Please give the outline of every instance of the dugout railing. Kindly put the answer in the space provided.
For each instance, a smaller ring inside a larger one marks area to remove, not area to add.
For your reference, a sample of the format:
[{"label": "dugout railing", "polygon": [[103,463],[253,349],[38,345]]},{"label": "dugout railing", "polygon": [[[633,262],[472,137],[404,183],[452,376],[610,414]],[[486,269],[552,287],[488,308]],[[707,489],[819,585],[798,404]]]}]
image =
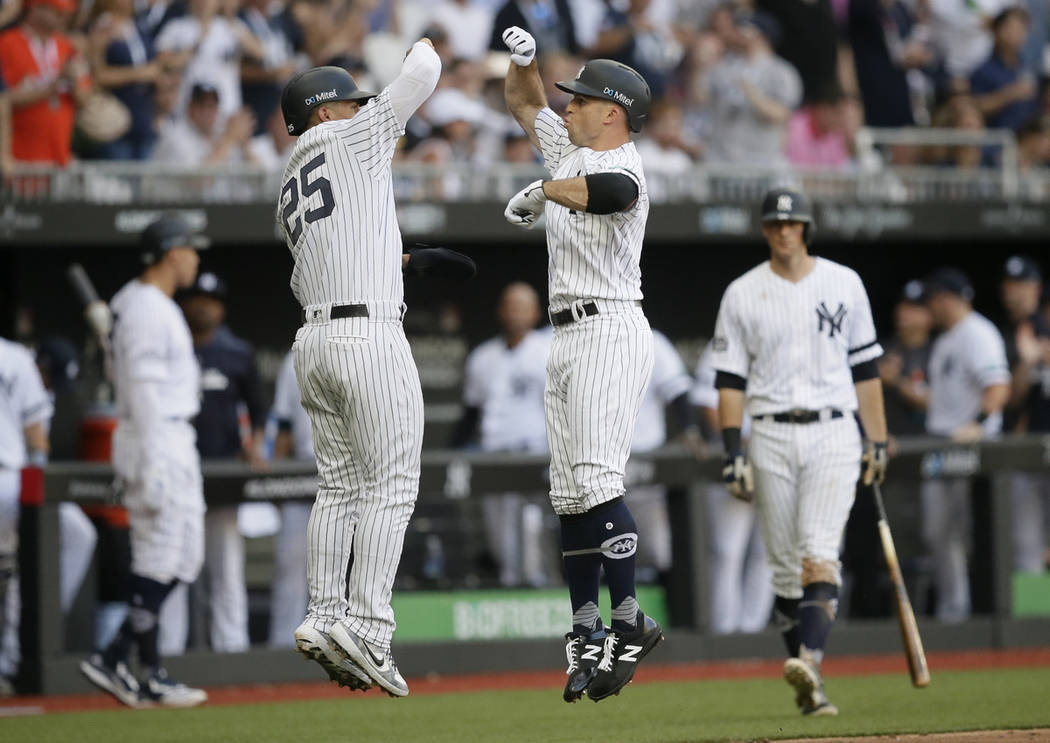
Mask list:
[{"label": "dugout railing", "polygon": [[[974,618],[951,626],[920,617],[919,624],[927,650],[1050,645],[1050,617],[1018,618],[1012,612],[1011,476],[1018,472],[1050,472],[1050,436],[1011,436],[974,445],[954,445],[937,438],[901,439],[885,489],[890,521],[908,505],[901,499],[917,497],[917,488],[894,489],[894,484],[914,484],[924,478],[969,477],[987,486],[974,488]],[[90,689],[75,668],[82,654],[67,651],[65,621],[59,603],[58,504],[66,500],[80,503],[119,502],[109,465],[74,462],[54,462],[41,472],[41,488],[25,488],[20,519],[20,565],[23,609],[21,638],[23,657],[18,687],[25,692],[66,693]],[[757,635],[713,635],[705,631],[710,602],[706,568],[706,516],[704,483],[720,478],[721,459],[714,457],[698,462],[676,445],[634,459],[631,472],[634,484],[661,483],[668,486],[675,562],[667,591],[671,624],[660,662],[749,657],[776,657],[782,652],[779,635],[773,627]],[[434,450],[423,453],[420,500],[459,499],[485,493],[547,489],[545,456],[500,455]],[[556,639],[417,643],[399,643],[395,635],[396,653],[405,675],[555,668],[562,651]],[[216,654],[197,649],[167,661],[174,675],[196,684],[267,683],[324,678],[315,664],[300,663],[293,651],[255,648],[241,654]],[[255,471],[240,462],[206,462],[203,471],[209,504],[312,499],[316,478],[309,464],[276,461],[267,471]],[[898,652],[900,643],[896,620],[891,617],[877,620],[840,622],[833,636],[831,653]]]}]

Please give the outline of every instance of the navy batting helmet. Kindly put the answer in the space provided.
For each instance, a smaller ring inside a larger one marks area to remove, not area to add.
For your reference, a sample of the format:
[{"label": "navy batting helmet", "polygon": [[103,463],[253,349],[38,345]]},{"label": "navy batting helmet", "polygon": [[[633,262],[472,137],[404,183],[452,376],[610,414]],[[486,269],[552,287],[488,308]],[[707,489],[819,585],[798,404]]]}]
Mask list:
[{"label": "navy batting helmet", "polygon": [[795,221],[804,223],[803,241],[808,244],[814,233],[816,227],[809,201],[804,194],[799,191],[788,188],[775,188],[768,191],[763,200],[761,208],[761,219],[762,223],[778,221]]},{"label": "navy batting helmet", "polygon": [[630,130],[639,132],[648,115],[651,102],[651,93],[648,83],[635,69],[623,64],[609,59],[596,59],[588,62],[581,68],[574,80],[557,82],[556,87],[566,92],[586,96],[606,99],[618,104],[627,112]]},{"label": "navy batting helmet", "polygon": [[365,102],[376,94],[361,91],[351,75],[342,68],[334,66],[324,66],[310,69],[293,76],[286,85],[282,94],[281,107],[288,133],[297,137],[307,130],[311,112],[319,105],[340,99]]},{"label": "navy batting helmet", "polygon": [[141,233],[140,242],[143,262],[150,264],[157,262],[168,250],[177,247],[190,247],[200,251],[210,246],[210,240],[192,227],[187,219],[176,213],[164,215],[154,221]]}]

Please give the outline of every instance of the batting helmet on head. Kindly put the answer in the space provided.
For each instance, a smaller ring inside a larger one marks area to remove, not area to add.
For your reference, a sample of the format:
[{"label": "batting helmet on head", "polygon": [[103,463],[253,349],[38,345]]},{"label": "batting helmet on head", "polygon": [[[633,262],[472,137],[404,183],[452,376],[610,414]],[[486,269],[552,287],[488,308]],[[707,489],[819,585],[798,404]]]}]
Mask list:
[{"label": "batting helmet on head", "polygon": [[293,76],[286,85],[282,94],[281,107],[288,133],[297,137],[307,130],[312,110],[322,104],[339,100],[364,101],[373,98],[375,94],[361,91],[351,75],[343,68],[332,66],[324,66],[310,69]]},{"label": "batting helmet on head", "polygon": [[177,247],[190,247],[196,250],[202,250],[210,246],[210,240],[193,228],[185,218],[175,213],[162,216],[154,221],[141,233],[140,242],[143,262],[150,264],[157,262],[168,250]]},{"label": "batting helmet on head", "polygon": [[588,62],[581,68],[574,80],[557,82],[556,87],[566,92],[586,96],[606,99],[618,104],[627,112],[630,130],[639,132],[648,115],[651,102],[651,93],[648,83],[635,69],[623,64],[609,59],[596,59]]},{"label": "batting helmet on head", "polygon": [[761,219],[762,223],[781,221],[795,221],[804,223],[803,241],[808,244],[814,233],[816,226],[813,218],[811,206],[806,196],[799,191],[788,188],[773,188],[766,193],[761,206]]}]

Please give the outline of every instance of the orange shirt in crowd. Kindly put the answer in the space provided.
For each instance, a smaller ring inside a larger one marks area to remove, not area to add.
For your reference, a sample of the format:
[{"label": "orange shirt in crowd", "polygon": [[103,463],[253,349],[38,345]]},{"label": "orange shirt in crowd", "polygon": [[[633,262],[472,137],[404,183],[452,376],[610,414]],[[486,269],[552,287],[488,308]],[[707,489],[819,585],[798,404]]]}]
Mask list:
[{"label": "orange shirt in crowd", "polygon": [[[12,107],[11,148],[14,161],[47,162],[65,165],[70,161],[75,112],[75,103],[69,90],[27,105]],[[62,34],[55,34],[42,41],[20,26],[0,34],[0,73],[8,90],[14,89],[25,80],[47,81],[59,76],[69,59],[74,56],[75,50],[70,40]],[[90,84],[86,76],[77,81],[79,86]]]}]

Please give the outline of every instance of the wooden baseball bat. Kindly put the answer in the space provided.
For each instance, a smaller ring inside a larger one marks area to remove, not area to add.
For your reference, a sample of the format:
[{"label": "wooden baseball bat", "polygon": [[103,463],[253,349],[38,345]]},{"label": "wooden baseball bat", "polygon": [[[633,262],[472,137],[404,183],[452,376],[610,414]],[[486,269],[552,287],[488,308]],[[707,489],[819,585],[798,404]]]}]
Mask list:
[{"label": "wooden baseball bat", "polygon": [[898,616],[902,639],[913,685],[918,688],[926,687],[930,682],[930,675],[921,639],[913,611],[902,576],[881,493],[879,483],[873,483],[873,490],[879,516],[878,527],[884,553],[895,592]]}]

